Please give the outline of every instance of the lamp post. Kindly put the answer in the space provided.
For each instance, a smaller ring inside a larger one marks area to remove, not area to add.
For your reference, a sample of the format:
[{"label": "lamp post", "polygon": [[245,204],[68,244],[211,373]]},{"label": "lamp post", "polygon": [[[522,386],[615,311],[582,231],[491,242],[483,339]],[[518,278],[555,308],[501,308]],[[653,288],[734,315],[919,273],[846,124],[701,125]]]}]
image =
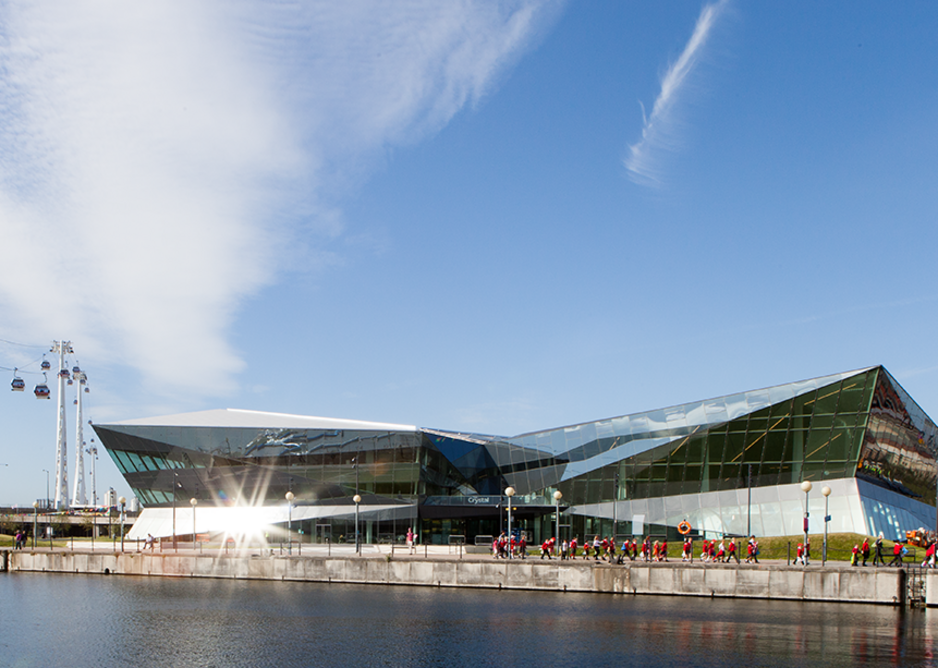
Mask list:
[{"label": "lamp post", "polygon": [[38,529],[38,509],[39,505],[38,501],[33,501],[34,513],[34,519],[33,544],[32,546],[34,550],[36,547],[36,537]]},{"label": "lamp post", "polygon": [[751,499],[752,477],[752,464],[748,464],[747,487],[747,529],[746,536],[748,537],[752,536],[751,529]]},{"label": "lamp post", "polygon": [[553,495],[555,502],[556,524],[556,539],[558,544],[561,543],[560,534],[560,524],[559,509],[560,501],[562,498],[562,493],[560,490],[556,490]]},{"label": "lamp post", "polygon": [[825,499],[824,533],[823,549],[822,554],[822,565],[826,565],[828,538],[828,524],[831,518],[828,511],[829,509],[829,497],[832,491],[830,487],[825,485],[822,489],[821,492]]},{"label": "lamp post", "polygon": [[196,535],[197,537],[196,528],[196,507],[198,503],[197,499],[193,497],[189,502],[192,508],[193,526],[193,547],[195,550],[196,542]]},{"label": "lamp post", "polygon": [[177,535],[176,526],[176,494],[178,474],[174,468],[173,473],[173,483],[172,506],[172,518],[173,540],[173,546],[174,552],[178,552],[177,540],[176,533]]},{"label": "lamp post", "polygon": [[[292,509],[293,501],[295,497],[291,490],[284,494],[288,504],[288,554],[292,554]],[[356,531],[357,533],[357,526]]]},{"label": "lamp post", "polygon": [[124,528],[125,512],[126,498],[122,496],[118,499],[121,507],[120,521],[121,525],[121,552],[125,551],[124,550]]},{"label": "lamp post", "polygon": [[353,500],[355,504],[355,548],[356,554],[360,554],[359,525],[359,505],[362,500],[360,494],[353,495]]},{"label": "lamp post", "polygon": [[809,522],[809,494],[813,486],[810,480],[806,480],[801,483],[801,488],[805,493],[806,497],[804,519],[804,564],[806,567],[808,560],[808,544]]},{"label": "lamp post", "polygon": [[508,537],[509,559],[513,558],[512,541],[512,527],[511,510],[512,498],[515,493],[515,489],[510,486],[505,489],[505,494],[508,498]]}]

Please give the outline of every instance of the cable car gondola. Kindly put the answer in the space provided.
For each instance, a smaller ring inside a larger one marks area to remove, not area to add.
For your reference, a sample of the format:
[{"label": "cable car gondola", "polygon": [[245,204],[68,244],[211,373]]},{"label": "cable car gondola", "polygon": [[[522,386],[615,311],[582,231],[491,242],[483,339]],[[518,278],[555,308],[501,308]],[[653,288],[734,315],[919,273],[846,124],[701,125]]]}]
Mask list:
[{"label": "cable car gondola", "polygon": [[70,379],[70,374],[68,370],[66,369],[62,369],[57,373],[58,377],[63,378]]},{"label": "cable car gondola", "polygon": [[44,379],[42,383],[36,385],[34,392],[37,399],[49,399],[51,395],[50,389],[47,384],[47,378],[44,372]]},{"label": "cable car gondola", "polygon": [[24,391],[25,387],[25,381],[17,376],[16,375],[17,369],[14,369],[14,377],[11,384],[11,390],[20,392]]},{"label": "cable car gondola", "polygon": [[43,356],[43,359],[41,363],[41,369],[43,372],[47,372],[51,369],[51,365],[49,361],[47,361]]},{"label": "cable car gondola", "polygon": [[81,374],[81,370],[79,366],[76,364],[77,365],[72,368],[72,372],[73,376],[77,377]]}]

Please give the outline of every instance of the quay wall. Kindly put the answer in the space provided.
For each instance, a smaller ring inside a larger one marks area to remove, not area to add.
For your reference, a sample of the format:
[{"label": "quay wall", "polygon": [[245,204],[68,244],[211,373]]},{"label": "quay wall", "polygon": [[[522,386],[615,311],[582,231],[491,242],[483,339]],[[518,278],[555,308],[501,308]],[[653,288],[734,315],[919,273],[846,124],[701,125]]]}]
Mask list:
[{"label": "quay wall", "polygon": [[[646,595],[666,595],[795,600],[900,605],[906,602],[906,570],[893,568],[863,569],[810,567],[806,568],[773,564],[730,566],[676,563],[628,563],[622,567],[593,562],[514,560],[390,559],[383,557],[265,556],[236,556],[201,554],[150,554],[133,552],[29,551],[7,552],[9,572],[36,572],[215,578],[315,582],[562,591]],[[929,572],[926,576],[927,605],[938,608],[938,573]]]}]

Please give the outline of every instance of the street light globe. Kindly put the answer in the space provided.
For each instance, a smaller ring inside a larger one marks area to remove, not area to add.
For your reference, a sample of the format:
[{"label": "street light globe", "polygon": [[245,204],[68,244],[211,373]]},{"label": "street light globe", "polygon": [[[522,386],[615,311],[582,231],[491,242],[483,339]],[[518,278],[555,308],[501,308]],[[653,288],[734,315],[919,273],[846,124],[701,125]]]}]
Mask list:
[{"label": "street light globe", "polygon": [[293,491],[288,491],[285,495],[285,497],[287,501],[292,503],[293,499],[294,501],[295,495],[291,492]]},{"label": "street light globe", "polygon": [[38,509],[39,505],[38,501],[34,501],[32,505],[34,509]]},{"label": "street light globe", "polygon": [[801,489],[806,493],[810,492],[813,486],[810,480],[806,480],[801,483]]},{"label": "street light globe", "polygon": [[832,492],[831,488],[830,487],[825,485],[822,489],[821,492],[823,496],[828,497]]},{"label": "street light globe", "polygon": [[515,493],[515,489],[510,486],[505,489],[505,495],[509,497],[513,497]]},{"label": "street light globe", "polygon": [[353,500],[355,504],[359,504],[361,502],[362,498],[360,495],[357,494],[353,496],[352,500]]},{"label": "street light globe", "polygon": [[122,496],[120,497],[119,497],[118,501],[120,505],[125,505],[126,503],[126,498]]},{"label": "street light globe", "polygon": [[553,493],[553,497],[556,501],[560,501],[563,496],[562,491],[558,490]]},{"label": "street light globe", "polygon": [[189,500],[190,505],[194,507],[198,504],[198,500],[195,498],[190,498],[190,502]]}]

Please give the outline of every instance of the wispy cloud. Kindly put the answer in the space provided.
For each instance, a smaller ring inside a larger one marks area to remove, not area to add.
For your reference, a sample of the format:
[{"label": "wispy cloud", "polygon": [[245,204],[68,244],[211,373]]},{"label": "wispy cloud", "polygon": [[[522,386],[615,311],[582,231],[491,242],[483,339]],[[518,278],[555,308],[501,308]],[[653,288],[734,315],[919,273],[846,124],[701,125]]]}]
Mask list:
[{"label": "wispy cloud", "polygon": [[699,61],[711,30],[729,0],[721,0],[704,6],[696,23],[694,31],[680,56],[668,69],[661,82],[661,89],[649,115],[642,104],[643,121],[642,136],[640,140],[629,147],[629,153],[624,162],[630,177],[634,182],[647,185],[656,185],[660,183],[660,171],[658,164],[662,152],[672,151],[678,147],[680,142],[676,128],[674,109],[689,76]]},{"label": "wispy cloud", "polygon": [[476,2],[241,2],[75,3],[64,0],[50,3],[7,3],[0,17],[0,232],[5,256],[0,268],[0,336],[40,341],[67,333],[88,354],[135,366],[152,385],[212,394],[224,391],[245,363],[229,343],[229,328],[243,299],[278,280],[285,264],[314,257],[316,241],[342,233],[341,199],[330,194],[358,184],[387,146],[416,141],[441,129],[460,109],[481,99],[544,26],[543,5],[533,0],[502,3]]}]

